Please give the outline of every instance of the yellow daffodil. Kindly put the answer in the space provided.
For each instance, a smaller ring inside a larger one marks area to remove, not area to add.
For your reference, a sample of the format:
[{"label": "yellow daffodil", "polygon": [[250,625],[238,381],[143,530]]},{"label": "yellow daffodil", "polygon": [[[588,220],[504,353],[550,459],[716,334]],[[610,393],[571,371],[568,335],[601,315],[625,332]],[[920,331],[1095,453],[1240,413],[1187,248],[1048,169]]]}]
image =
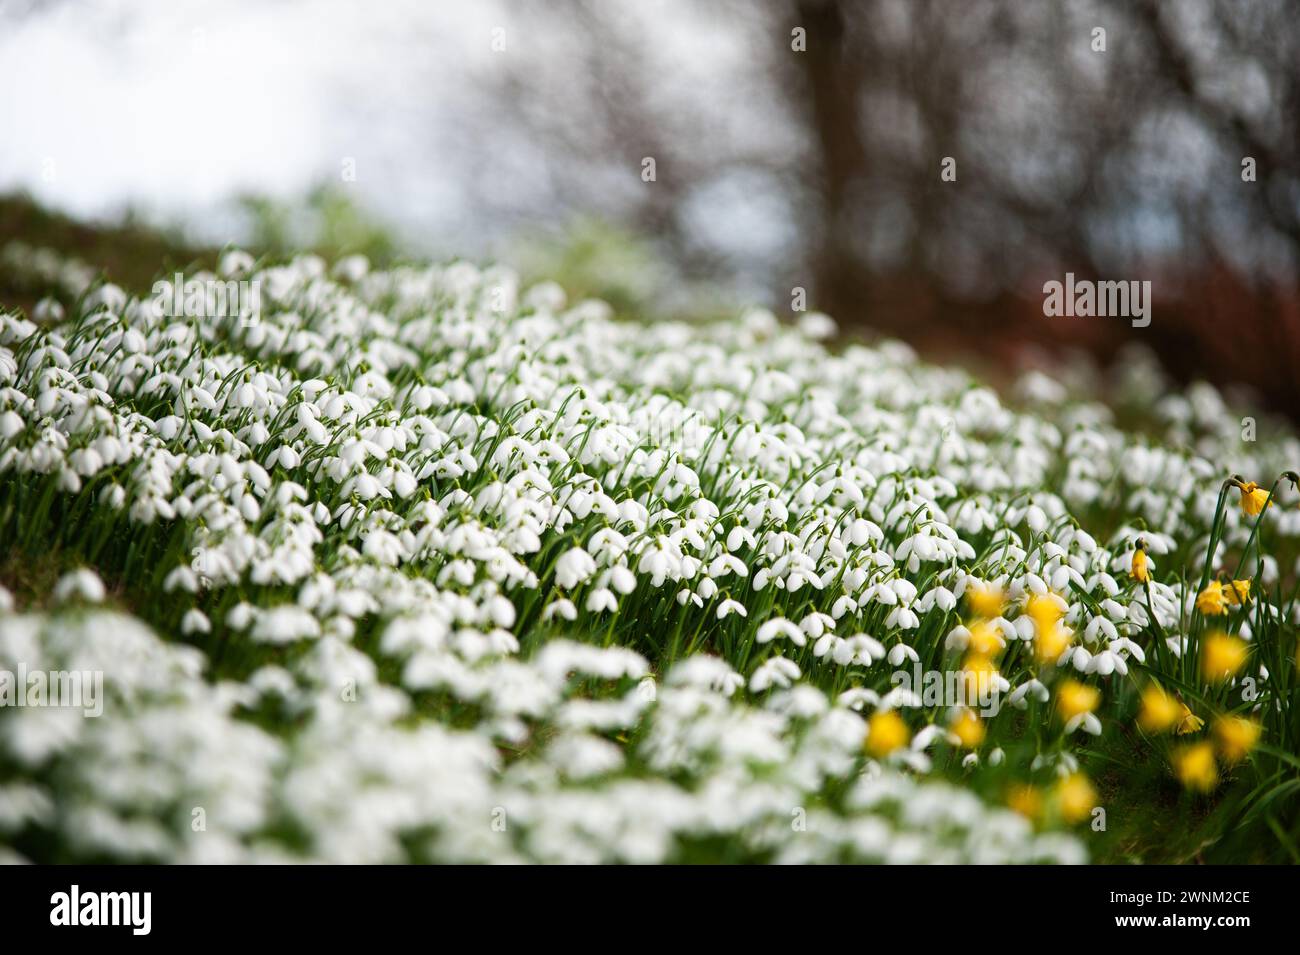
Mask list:
[{"label": "yellow daffodil", "polygon": [[1031,785],[1017,785],[1010,789],[1007,796],[1007,803],[1010,809],[1031,820],[1038,820],[1042,813],[1042,796],[1038,789]]},{"label": "yellow daffodil", "polygon": [[962,746],[969,749],[976,749],[985,738],[986,730],[983,723],[977,715],[969,709],[964,709],[952,724],[951,729],[958,738]]},{"label": "yellow daffodil", "polygon": [[1064,614],[1056,598],[1050,594],[1043,595],[1031,595],[1026,602],[1025,612],[1035,623],[1035,649],[1038,660],[1044,663],[1056,660],[1070,644],[1070,638],[1067,630],[1059,624]]},{"label": "yellow daffodil", "polygon": [[1213,731],[1218,741],[1221,754],[1225,762],[1230,765],[1240,762],[1254,747],[1260,737],[1262,728],[1258,722],[1247,718],[1234,716],[1224,716],[1214,722]]},{"label": "yellow daffodil", "polygon": [[1076,823],[1088,818],[1097,803],[1097,792],[1084,774],[1076,772],[1062,779],[1057,787],[1057,797],[1062,818],[1069,824]]},{"label": "yellow daffodil", "polygon": [[868,733],[865,743],[867,751],[876,758],[883,758],[909,742],[910,732],[905,722],[895,711],[877,711],[872,715],[868,723]]},{"label": "yellow daffodil", "polygon": [[1194,714],[1186,704],[1179,702],[1180,714],[1176,730],[1177,735],[1185,735],[1197,732],[1204,726],[1204,720]]},{"label": "yellow daffodil", "polygon": [[1001,590],[995,587],[974,586],[966,592],[967,601],[972,612],[978,616],[986,618],[993,618],[1001,615],[1005,604],[1005,599]]},{"label": "yellow daffodil", "polygon": [[1042,664],[1057,660],[1070,644],[1070,636],[1067,630],[1058,624],[1054,624],[1045,630],[1039,630],[1035,642],[1035,652],[1038,659]]},{"label": "yellow daffodil", "polygon": [[1025,609],[1028,616],[1033,620],[1040,630],[1045,630],[1058,623],[1065,614],[1057,601],[1052,594],[1034,594],[1027,599]]},{"label": "yellow daffodil", "polygon": [[1137,549],[1134,553],[1132,559],[1130,572],[1132,577],[1140,583],[1147,583],[1150,579],[1150,575],[1149,562],[1145,551],[1141,549]]},{"label": "yellow daffodil", "polygon": [[1223,584],[1217,581],[1211,581],[1203,591],[1196,598],[1196,609],[1206,616],[1217,616],[1226,613],[1230,598]]},{"label": "yellow daffodil", "polygon": [[1241,506],[1243,511],[1247,516],[1256,517],[1268,506],[1270,493],[1254,482],[1238,482],[1237,486],[1241,494]]},{"label": "yellow daffodil", "polygon": [[1206,637],[1201,648],[1201,660],[1203,676],[1209,682],[1222,682],[1231,678],[1241,671],[1247,660],[1248,646],[1246,642],[1238,637],[1215,631]]},{"label": "yellow daffodil", "polygon": [[1250,598],[1251,586],[1251,582],[1248,578],[1247,580],[1235,580],[1231,581],[1230,585],[1224,588],[1229,601],[1233,606],[1246,604]]},{"label": "yellow daffodil", "polygon": [[1206,741],[1185,746],[1174,753],[1173,760],[1176,776],[1186,788],[1203,792],[1210,792],[1216,786],[1218,779],[1218,772],[1212,744]]},{"label": "yellow daffodil", "polygon": [[970,628],[970,636],[969,647],[973,653],[986,657],[992,657],[1002,650],[1004,646],[1004,640],[994,626],[986,620],[982,620],[973,624]]},{"label": "yellow daffodil", "polygon": [[995,678],[1000,674],[996,665],[989,657],[978,654],[970,654],[964,662],[963,667],[965,674],[965,686],[971,691],[983,698],[993,690]]},{"label": "yellow daffodil", "polygon": [[1139,726],[1145,731],[1151,733],[1163,733],[1174,727],[1183,717],[1178,701],[1153,682],[1142,691],[1142,708],[1138,718]]},{"label": "yellow daffodil", "polygon": [[1101,694],[1099,689],[1073,680],[1066,680],[1057,691],[1057,705],[1063,719],[1067,721],[1077,716],[1093,712],[1100,703]]}]

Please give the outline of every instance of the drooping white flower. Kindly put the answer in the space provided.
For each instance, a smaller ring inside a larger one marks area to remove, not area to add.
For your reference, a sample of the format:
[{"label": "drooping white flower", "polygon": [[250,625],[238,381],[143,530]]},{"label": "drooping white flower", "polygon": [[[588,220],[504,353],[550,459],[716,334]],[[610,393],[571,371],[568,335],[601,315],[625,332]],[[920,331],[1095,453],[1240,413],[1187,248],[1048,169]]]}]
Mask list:
[{"label": "drooping white flower", "polygon": [[93,604],[100,603],[106,599],[107,593],[104,584],[96,573],[88,568],[80,568],[63,574],[55,583],[53,594],[55,601],[62,602],[77,600]]}]

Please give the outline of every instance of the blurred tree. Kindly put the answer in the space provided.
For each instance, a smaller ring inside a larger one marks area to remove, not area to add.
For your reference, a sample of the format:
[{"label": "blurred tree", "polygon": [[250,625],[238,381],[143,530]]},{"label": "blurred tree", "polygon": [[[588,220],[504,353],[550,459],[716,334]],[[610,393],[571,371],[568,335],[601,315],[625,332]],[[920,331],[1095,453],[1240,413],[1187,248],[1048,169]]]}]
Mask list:
[{"label": "blurred tree", "polygon": [[[1281,405],[1300,406],[1291,370],[1300,356],[1300,20],[1287,0],[1233,2],[1130,0],[1016,2],[1012,0],[770,0],[761,4],[684,2],[625,5],[565,0],[544,7],[510,5],[515,51],[485,66],[479,81],[498,92],[474,131],[482,154],[500,153],[504,129],[518,146],[507,161],[545,216],[559,209],[597,214],[655,237],[688,274],[747,273],[781,307],[795,285],[810,288],[810,305],[938,347],[956,343],[1011,357],[1026,343],[1082,344],[1105,358],[1134,337],[1156,349],[1176,373],[1249,379]],[[1049,319],[1042,314],[1043,283],[1068,271],[1082,278],[1152,280],[1156,300],[1153,325],[1135,330],[1121,319]],[[503,173],[498,160],[488,160],[479,179],[489,204]],[[655,157],[658,177],[648,184],[639,177],[643,157]],[[501,211],[522,212],[512,193]]]}]

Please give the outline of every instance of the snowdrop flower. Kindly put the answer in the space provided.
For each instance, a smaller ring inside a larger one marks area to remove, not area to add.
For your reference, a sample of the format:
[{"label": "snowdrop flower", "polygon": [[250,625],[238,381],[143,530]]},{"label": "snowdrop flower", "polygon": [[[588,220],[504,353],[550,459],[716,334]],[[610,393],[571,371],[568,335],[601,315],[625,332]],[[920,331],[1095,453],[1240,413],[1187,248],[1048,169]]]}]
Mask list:
[{"label": "snowdrop flower", "polygon": [[913,736],[911,744],[912,749],[921,752],[928,750],[933,744],[946,736],[943,728],[934,724],[930,724],[920,730]]},{"label": "snowdrop flower", "polygon": [[881,702],[879,695],[870,689],[857,687],[840,693],[835,704],[859,712],[866,707],[876,708],[880,706]]},{"label": "snowdrop flower", "polygon": [[858,605],[856,601],[847,594],[843,594],[833,603],[830,616],[837,621],[841,619],[849,613],[857,611]]},{"label": "snowdrop flower", "polygon": [[908,607],[898,606],[893,609],[886,618],[885,625],[889,628],[905,630],[917,629],[921,625],[917,614]]},{"label": "snowdrop flower", "polygon": [[834,320],[829,316],[820,312],[810,311],[801,313],[798,323],[798,327],[801,333],[811,339],[820,340],[833,338],[838,332],[838,328]]},{"label": "snowdrop flower", "polygon": [[1030,699],[1040,703],[1046,703],[1050,696],[1046,686],[1035,678],[1031,678],[1012,690],[1007,701],[1013,706],[1022,710],[1027,708]]},{"label": "snowdrop flower", "polygon": [[799,624],[799,629],[810,638],[816,639],[822,636],[825,632],[834,630],[836,620],[827,614],[815,612],[806,616]]},{"label": "snowdrop flower", "polygon": [[563,598],[557,598],[547,605],[542,615],[544,620],[550,620],[557,616],[568,621],[576,621],[578,614],[577,609],[571,601]]},{"label": "snowdrop flower", "polygon": [[720,658],[703,655],[696,655],[688,657],[673,665],[666,677],[666,683],[675,686],[697,686],[728,697],[745,684],[744,677],[739,674]]},{"label": "snowdrop flower", "polygon": [[721,553],[710,563],[708,573],[711,578],[718,579],[733,574],[742,577],[748,576],[748,568],[744,563],[730,553]]},{"label": "snowdrop flower", "polygon": [[618,602],[614,593],[606,588],[596,588],[589,594],[584,606],[591,613],[610,612],[616,612],[618,608]]},{"label": "snowdrop flower", "polygon": [[23,431],[26,426],[22,418],[11,409],[0,413],[0,439],[10,440]]},{"label": "snowdrop flower", "polygon": [[595,574],[596,570],[596,563],[587,552],[580,548],[572,548],[560,556],[556,563],[555,573],[557,586],[567,589],[572,589]]},{"label": "snowdrop flower", "polygon": [[1111,641],[1118,639],[1119,634],[1115,624],[1105,617],[1097,616],[1091,619],[1084,630],[1084,636],[1091,644],[1104,639]]},{"label": "snowdrop flower", "polygon": [[855,656],[862,662],[874,662],[886,658],[886,650],[881,642],[867,634],[856,634],[848,638],[847,642],[854,648]]},{"label": "snowdrop flower", "polygon": [[721,620],[731,615],[736,614],[742,617],[747,617],[748,613],[744,605],[733,599],[728,598],[722,601],[719,605],[716,614],[717,619]]},{"label": "snowdrop flower", "polygon": [[229,278],[238,278],[247,274],[253,270],[255,262],[250,254],[242,250],[232,249],[223,254],[218,265],[218,272],[221,276]]},{"label": "snowdrop flower", "polygon": [[945,613],[954,610],[956,605],[956,597],[951,591],[944,587],[938,586],[930,590],[915,603],[915,610],[921,613],[929,613],[932,609],[937,608]]},{"label": "snowdrop flower", "polygon": [[777,656],[769,659],[759,666],[752,675],[749,682],[749,690],[754,693],[761,693],[773,687],[788,688],[801,674],[800,669],[794,662],[783,657]]},{"label": "snowdrop flower", "polygon": [[198,575],[188,565],[180,564],[166,575],[163,582],[163,592],[183,591],[189,593],[198,593],[200,586]]},{"label": "snowdrop flower", "polygon": [[245,630],[256,620],[257,610],[247,602],[240,602],[228,612],[225,618],[225,624],[238,632]]},{"label": "snowdrop flower", "polygon": [[1092,662],[1092,654],[1085,648],[1081,646],[1066,649],[1058,662],[1058,666],[1064,666],[1070,662],[1079,673],[1086,673],[1090,671]]},{"label": "snowdrop flower", "polygon": [[833,649],[838,650],[840,646],[846,642],[833,633],[826,633],[816,640],[813,646],[813,653],[815,657],[821,658],[832,652]]},{"label": "snowdrop flower", "polygon": [[802,647],[806,645],[806,637],[803,631],[793,622],[778,616],[767,621],[759,627],[755,637],[757,643],[762,644],[768,643],[780,637],[786,637],[797,646]]},{"label": "snowdrop flower", "polygon": [[1076,715],[1067,721],[1065,725],[1065,731],[1068,735],[1080,729],[1093,736],[1100,736],[1102,732],[1102,726],[1095,714],[1090,712]]},{"label": "snowdrop flower", "polygon": [[970,643],[971,637],[971,633],[969,629],[963,625],[959,624],[949,632],[945,638],[944,646],[946,650],[955,650],[961,652],[966,650]]},{"label": "snowdrop flower", "polygon": [[316,619],[306,611],[292,604],[283,604],[260,612],[250,634],[255,641],[277,644],[285,644],[304,638],[319,636],[320,626]]},{"label": "snowdrop flower", "polygon": [[915,664],[920,662],[919,656],[913,648],[905,644],[899,643],[890,648],[887,656],[887,660],[890,665],[896,668],[902,666],[905,660],[910,661]]},{"label": "snowdrop flower", "polygon": [[588,779],[613,773],[622,768],[624,761],[623,753],[615,744],[595,736],[574,733],[564,735],[551,744],[546,753],[546,758],[555,764],[566,775],[575,779]]},{"label": "snowdrop flower", "polygon": [[103,602],[106,597],[106,590],[103,583],[95,572],[85,567],[64,574],[56,582],[53,593],[54,600],[61,603],[76,600],[93,604]]},{"label": "snowdrop flower", "polygon": [[181,632],[188,635],[201,633],[205,634],[211,632],[211,626],[207,616],[196,608],[191,608],[182,616],[181,627]]},{"label": "snowdrop flower", "polygon": [[924,705],[921,696],[914,691],[901,686],[896,686],[880,698],[879,705],[881,709],[918,708]]},{"label": "snowdrop flower", "polygon": [[1102,676],[1108,676],[1112,673],[1117,672],[1122,676],[1128,673],[1127,663],[1122,655],[1108,648],[1094,655],[1088,663],[1085,672],[1095,673]]}]

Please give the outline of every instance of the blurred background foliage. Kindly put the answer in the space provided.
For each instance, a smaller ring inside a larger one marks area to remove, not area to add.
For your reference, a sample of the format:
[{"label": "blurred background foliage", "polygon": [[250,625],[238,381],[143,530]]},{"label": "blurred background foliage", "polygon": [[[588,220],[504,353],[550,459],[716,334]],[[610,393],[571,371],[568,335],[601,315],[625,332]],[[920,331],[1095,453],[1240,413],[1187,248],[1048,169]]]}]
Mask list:
[{"label": "blurred background foliage", "polygon": [[361,206],[341,185],[321,182],[299,201],[284,200],[256,194],[244,194],[237,199],[238,207],[248,220],[248,244],[263,254],[283,259],[302,251],[311,251],[332,260],[347,254],[362,254],[378,267],[390,266],[397,260],[402,244],[394,229]]},{"label": "blurred background foliage", "polygon": [[[267,251],[363,252],[382,265],[402,256],[499,257],[650,318],[756,302],[788,315],[797,289],[846,327],[902,337],[937,359],[973,354],[1008,371],[1080,353],[1108,363],[1132,341],[1149,346],[1178,379],[1249,383],[1275,408],[1300,417],[1300,20],[1292,0],[964,0],[655,0],[639,2],[485,0],[475,5],[227,0],[0,2],[0,53],[33,81],[0,109],[11,136],[0,159],[0,183],[30,188],[43,204],[97,211],[112,230],[161,221],[179,245],[170,258],[236,241]],[[1151,327],[1136,330],[1121,318],[1045,318],[1042,286],[1070,271],[1080,278],[1151,280],[1155,299]],[[203,144],[145,153],[132,130],[158,123],[158,70],[167,68],[177,102],[238,126],[217,150]],[[99,127],[94,88],[112,96],[114,124]],[[0,238],[23,237],[33,217],[0,219]],[[148,55],[165,39],[186,51],[164,65]],[[90,75],[80,96],[57,100],[68,76]],[[37,172],[48,155],[60,157],[60,178],[46,184]],[[97,142],[93,162],[71,147],[93,131]],[[340,181],[339,161],[355,161],[356,181]],[[956,182],[939,177],[946,156],[956,160]],[[127,220],[101,214],[124,206],[138,214]],[[645,158],[655,159],[655,181],[641,178]]]}]

